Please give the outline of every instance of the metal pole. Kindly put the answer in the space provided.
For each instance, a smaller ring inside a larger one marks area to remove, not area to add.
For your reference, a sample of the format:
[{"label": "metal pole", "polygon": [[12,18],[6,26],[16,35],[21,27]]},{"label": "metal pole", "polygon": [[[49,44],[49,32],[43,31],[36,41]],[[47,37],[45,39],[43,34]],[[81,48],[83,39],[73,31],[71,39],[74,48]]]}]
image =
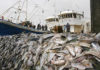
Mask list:
[{"label": "metal pole", "polygon": [[26,22],[27,20],[27,15],[28,11],[27,13],[28,9],[28,0],[26,0]]},{"label": "metal pole", "polygon": [[20,6],[22,6],[20,4],[21,0],[19,0],[18,12],[17,24],[18,23],[19,23],[20,16],[21,10]]}]

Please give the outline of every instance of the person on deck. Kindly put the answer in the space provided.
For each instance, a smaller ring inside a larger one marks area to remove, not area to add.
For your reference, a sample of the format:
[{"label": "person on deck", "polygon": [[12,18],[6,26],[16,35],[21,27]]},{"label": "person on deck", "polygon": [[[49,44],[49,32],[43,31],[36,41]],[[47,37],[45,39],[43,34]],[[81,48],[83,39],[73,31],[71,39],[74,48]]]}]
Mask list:
[{"label": "person on deck", "polygon": [[40,24],[37,25],[37,30],[39,30],[39,28]]},{"label": "person on deck", "polygon": [[42,29],[44,32],[44,25],[42,25]]},{"label": "person on deck", "polygon": [[35,27],[37,26],[33,25],[33,29],[35,29]]},{"label": "person on deck", "polygon": [[42,27],[39,23],[39,29],[40,31]]},{"label": "person on deck", "polygon": [[66,26],[67,32],[70,32],[70,24],[68,22]]},{"label": "person on deck", "polygon": [[66,32],[67,29],[65,24],[63,27],[63,32]]},{"label": "person on deck", "polygon": [[4,16],[2,16],[2,20],[4,20]]},{"label": "person on deck", "polygon": [[45,30],[49,29],[48,28],[46,24],[45,26]]}]

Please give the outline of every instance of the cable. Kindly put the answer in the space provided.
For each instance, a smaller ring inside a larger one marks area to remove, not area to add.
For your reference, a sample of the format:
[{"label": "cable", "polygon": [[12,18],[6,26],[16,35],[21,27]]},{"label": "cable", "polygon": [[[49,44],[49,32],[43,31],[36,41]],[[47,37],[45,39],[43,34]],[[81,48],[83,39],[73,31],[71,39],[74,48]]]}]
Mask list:
[{"label": "cable", "polygon": [[37,8],[31,16],[30,16],[29,20],[34,16],[32,15],[37,14],[35,12],[39,10]]},{"label": "cable", "polygon": [[12,8],[17,4],[20,2],[18,1],[14,4],[4,12],[0,15],[0,16],[4,15]]}]

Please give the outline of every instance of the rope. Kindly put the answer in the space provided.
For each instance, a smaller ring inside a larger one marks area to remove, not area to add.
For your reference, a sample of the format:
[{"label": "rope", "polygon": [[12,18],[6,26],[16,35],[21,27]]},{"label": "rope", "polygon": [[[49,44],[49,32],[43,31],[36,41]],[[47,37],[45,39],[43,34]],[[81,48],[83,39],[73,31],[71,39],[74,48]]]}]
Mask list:
[{"label": "rope", "polygon": [[0,16],[4,15],[12,8],[17,4],[20,2],[18,1],[14,4],[4,12],[0,15]]},{"label": "rope", "polygon": [[34,16],[32,15],[36,14],[35,12],[39,10],[37,8],[33,13],[33,14],[32,13],[29,19],[29,20]]}]

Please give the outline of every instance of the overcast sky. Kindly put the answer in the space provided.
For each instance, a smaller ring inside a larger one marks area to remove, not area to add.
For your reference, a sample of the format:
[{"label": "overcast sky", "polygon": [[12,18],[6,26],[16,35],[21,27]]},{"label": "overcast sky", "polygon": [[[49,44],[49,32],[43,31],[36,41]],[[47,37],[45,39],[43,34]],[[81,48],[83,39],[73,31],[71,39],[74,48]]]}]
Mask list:
[{"label": "overcast sky", "polygon": [[[28,9],[28,18],[32,18],[30,20],[36,23],[37,20],[38,22],[37,23],[41,22],[39,21],[43,22],[45,19],[47,17],[56,15],[60,13],[60,11],[73,10],[77,11],[82,12],[84,11],[85,15],[86,18],[90,18],[90,0],[28,0],[28,6],[29,4]],[[0,3],[0,14],[4,12],[5,11],[15,3],[19,0],[2,0]],[[23,1],[25,0],[21,0]],[[32,11],[33,10],[35,11]],[[35,16],[32,16],[33,15]]]}]

